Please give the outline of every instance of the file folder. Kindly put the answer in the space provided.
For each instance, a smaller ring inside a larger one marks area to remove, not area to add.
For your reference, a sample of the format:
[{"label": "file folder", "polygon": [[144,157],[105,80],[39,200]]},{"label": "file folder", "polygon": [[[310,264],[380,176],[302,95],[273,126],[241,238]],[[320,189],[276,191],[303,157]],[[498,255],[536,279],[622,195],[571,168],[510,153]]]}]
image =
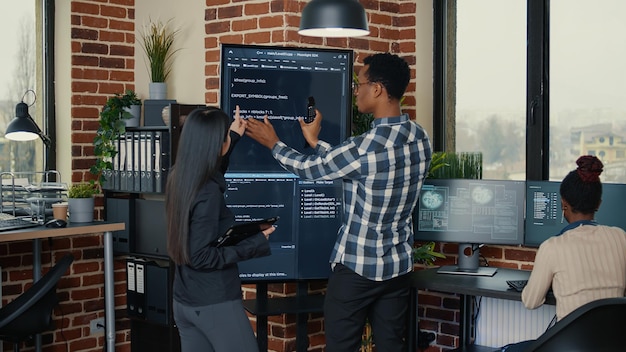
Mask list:
[{"label": "file folder", "polygon": [[127,190],[127,182],[126,169],[127,165],[126,138],[125,136],[121,136],[118,141],[120,146],[119,160],[118,181],[118,190],[124,191]]},{"label": "file folder", "polygon": [[146,134],[145,171],[146,177],[145,188],[145,192],[154,192],[154,177],[153,179],[154,173],[154,146],[155,132],[150,132]]},{"label": "file folder", "polygon": [[125,179],[125,188],[122,190],[128,191],[132,191],[134,186],[133,163],[133,137],[131,133],[127,133],[126,138],[126,156]]},{"label": "file folder", "polygon": [[133,185],[131,191],[136,192],[141,192],[141,181],[140,166],[141,162],[140,133],[138,132],[132,132],[133,140],[133,162],[132,166],[133,174]]},{"label": "file folder", "polygon": [[147,167],[147,144],[148,132],[141,132],[139,136],[139,152],[140,158],[139,162],[140,182],[140,192],[148,192],[147,175],[148,172]]},{"label": "file folder", "polygon": [[135,261],[135,268],[136,290],[136,298],[135,302],[137,307],[137,316],[141,317],[145,317],[146,312],[145,299],[145,264],[141,261]]},{"label": "file folder", "polygon": [[166,184],[169,166],[169,133],[161,131],[156,131],[156,137],[154,142],[155,146],[154,172],[155,192],[161,193],[165,191],[165,186]]},{"label": "file folder", "polygon": [[138,314],[137,312],[139,307],[137,305],[137,291],[136,280],[135,263],[133,259],[128,259],[126,262],[126,280],[127,284],[126,289],[126,310],[128,313],[128,315],[137,316]]}]

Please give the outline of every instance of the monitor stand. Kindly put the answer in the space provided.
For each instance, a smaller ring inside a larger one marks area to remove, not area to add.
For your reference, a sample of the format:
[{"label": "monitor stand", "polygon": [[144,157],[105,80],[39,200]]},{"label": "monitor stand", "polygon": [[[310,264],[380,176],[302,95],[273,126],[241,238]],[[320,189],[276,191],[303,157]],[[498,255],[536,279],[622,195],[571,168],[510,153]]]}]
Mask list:
[{"label": "monitor stand", "polygon": [[454,266],[443,266],[438,269],[436,273],[447,274],[470,275],[479,276],[493,276],[496,272],[498,268],[490,267],[479,267],[479,249],[481,246],[477,244],[463,243],[459,244],[458,265]]}]

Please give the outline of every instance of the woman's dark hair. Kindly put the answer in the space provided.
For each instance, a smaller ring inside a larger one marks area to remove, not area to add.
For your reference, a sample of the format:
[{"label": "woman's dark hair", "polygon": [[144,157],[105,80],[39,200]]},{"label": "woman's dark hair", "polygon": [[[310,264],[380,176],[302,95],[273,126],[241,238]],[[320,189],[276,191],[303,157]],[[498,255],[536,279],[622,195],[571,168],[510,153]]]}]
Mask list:
[{"label": "woman's dark hair", "polygon": [[188,239],[189,215],[197,193],[206,182],[217,173],[220,172],[222,147],[227,138],[231,119],[222,110],[212,107],[194,109],[185,120],[177,148],[177,157],[168,177],[165,198],[167,221],[167,247],[169,256],[177,264],[189,264]]},{"label": "woman's dark hair", "polygon": [[386,89],[390,97],[400,100],[404,94],[410,79],[410,70],[406,61],[398,56],[390,53],[380,53],[369,56],[364,59],[364,65],[370,65],[366,75],[370,82],[377,82],[383,85]]},{"label": "woman's dark hair", "polygon": [[603,170],[603,164],[597,157],[588,155],[582,156],[576,161],[578,168],[570,172],[563,180],[560,186],[560,190],[561,198],[567,201],[573,209],[571,211],[585,214],[592,214],[597,211],[600,205],[602,194],[602,185],[599,177]]}]

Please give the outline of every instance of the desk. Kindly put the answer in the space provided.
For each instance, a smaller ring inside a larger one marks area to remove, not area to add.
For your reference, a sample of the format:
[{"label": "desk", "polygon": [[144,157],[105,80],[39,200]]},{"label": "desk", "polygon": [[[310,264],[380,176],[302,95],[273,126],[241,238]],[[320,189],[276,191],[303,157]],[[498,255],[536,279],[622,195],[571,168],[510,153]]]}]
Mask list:
[{"label": "desk", "polygon": [[[0,232],[0,242],[5,242],[29,240],[35,240],[33,244],[33,280],[38,281],[41,275],[41,252],[40,239],[45,238],[64,237],[100,233],[104,233],[104,264],[105,286],[105,334],[106,352],[115,352],[115,314],[114,291],[113,239],[112,232],[125,229],[125,223],[97,222],[91,223],[78,223],[70,224],[65,228],[55,228],[37,227],[12,231]],[[40,338],[38,347],[40,349]]]},{"label": "desk", "polygon": [[[412,273],[412,288],[410,313],[409,328],[409,346],[413,346],[413,351],[417,350],[417,324],[418,290],[423,289],[456,294],[460,294],[460,330],[459,334],[460,346],[459,351],[481,351],[480,346],[472,346],[470,339],[472,297],[479,296],[510,300],[521,301],[521,293],[508,288],[507,280],[528,280],[530,271],[503,268],[499,268],[494,276],[481,276],[446,274],[437,274],[437,268],[416,271]],[[546,304],[555,304],[555,297],[550,295],[546,297]],[[493,351],[493,347],[488,350]]]}]

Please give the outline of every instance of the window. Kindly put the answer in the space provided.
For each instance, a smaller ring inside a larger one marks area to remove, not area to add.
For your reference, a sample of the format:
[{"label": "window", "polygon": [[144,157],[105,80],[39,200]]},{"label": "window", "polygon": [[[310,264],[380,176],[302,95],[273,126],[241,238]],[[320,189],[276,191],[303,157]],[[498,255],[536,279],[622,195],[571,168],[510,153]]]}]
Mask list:
[{"label": "window", "polygon": [[[550,127],[550,178],[560,180],[575,166],[574,162],[579,155],[594,154],[602,160],[605,166],[605,171],[602,176],[602,181],[626,183],[626,159],[624,155],[626,144],[623,140],[626,135],[626,105],[624,97],[626,90],[626,48],[623,44],[626,25],[621,15],[626,11],[626,3],[622,0],[550,0],[550,47],[549,63],[550,97],[549,113]],[[571,140],[571,144],[561,142]]]},{"label": "window", "polygon": [[[46,127],[54,121],[54,114],[49,101],[53,95],[46,93],[53,90],[46,86],[52,82],[44,76],[53,74],[47,68],[51,67],[52,55],[47,55],[43,51],[53,52],[52,40],[47,39],[53,32],[53,0],[24,1],[20,0],[3,0],[3,9],[11,9],[11,11],[0,11],[0,37],[3,44],[3,53],[0,57],[0,148],[3,152],[0,156],[0,172],[18,172],[43,171],[45,167],[54,168],[54,150],[45,150],[41,139],[20,142],[7,140],[4,136],[8,123],[15,117],[16,104],[22,101],[29,105],[28,112],[44,132],[50,134]],[[44,166],[47,152],[49,156],[47,166]]]},{"label": "window", "polygon": [[575,161],[580,155],[591,154],[599,156],[605,165],[604,182],[626,182],[626,105],[622,96],[626,88],[626,51],[621,44],[626,25],[619,15],[626,11],[626,2],[619,0],[445,0],[435,2],[435,117],[434,126],[435,150],[458,151],[479,151],[483,153],[483,177],[502,179],[544,179],[561,180],[575,165]]}]

